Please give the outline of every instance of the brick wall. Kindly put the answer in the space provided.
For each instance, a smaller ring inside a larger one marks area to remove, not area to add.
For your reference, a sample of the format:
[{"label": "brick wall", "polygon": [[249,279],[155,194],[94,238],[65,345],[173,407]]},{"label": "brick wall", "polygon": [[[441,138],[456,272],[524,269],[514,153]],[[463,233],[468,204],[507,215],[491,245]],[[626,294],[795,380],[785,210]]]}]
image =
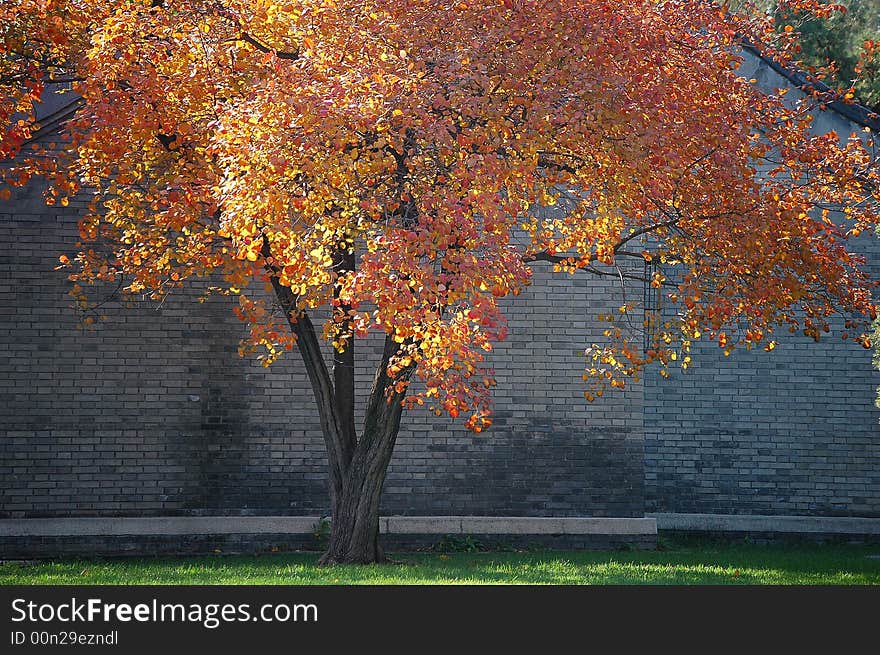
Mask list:
[{"label": "brick wall", "polygon": [[[198,305],[193,292],[173,295],[159,305],[146,300],[126,309],[111,301],[106,307],[107,321],[83,332],[71,307],[64,271],[53,271],[60,253],[74,251],[77,207],[46,208],[34,188],[0,205],[0,389],[0,517],[210,514],[315,514],[327,511],[323,443],[306,377],[296,352],[267,369],[236,355],[244,327],[232,314],[229,299],[218,297]],[[617,302],[604,281],[551,277],[539,266],[535,285],[517,299],[510,313],[510,338],[492,354],[498,378],[495,428],[481,435],[472,435],[457,424],[419,410],[407,412],[385,488],[384,514],[558,515],[639,516],[643,513],[643,440],[640,387],[590,405],[582,397],[582,348],[600,337],[595,315]],[[362,390],[369,386],[378,343],[359,345],[367,360],[357,371]]]},{"label": "brick wall", "polygon": [[649,374],[645,382],[646,490],[648,512],[880,516],[880,411],[872,404],[880,380],[871,366],[871,354],[851,342],[841,342],[839,332],[818,344],[801,336],[784,336],[775,351],[736,352],[725,358],[716,344],[703,344],[695,351],[693,368],[675,372],[668,381]]},{"label": "brick wall", "polygon": [[[852,343],[840,341],[841,325],[819,344],[801,335],[776,335],[780,345],[772,352],[742,351],[725,358],[716,344],[697,343],[692,369],[675,372],[667,382],[649,374],[645,380],[646,482],[646,511],[693,513],[838,515],[880,517],[880,413],[873,403],[880,377],[871,365],[871,353]],[[777,73],[753,57],[747,57],[741,74],[768,89],[789,86]],[[836,132],[846,139],[856,127],[831,111],[817,114],[813,128],[816,133]],[[852,245],[866,257],[875,280],[880,276],[880,240],[868,234]]]}]

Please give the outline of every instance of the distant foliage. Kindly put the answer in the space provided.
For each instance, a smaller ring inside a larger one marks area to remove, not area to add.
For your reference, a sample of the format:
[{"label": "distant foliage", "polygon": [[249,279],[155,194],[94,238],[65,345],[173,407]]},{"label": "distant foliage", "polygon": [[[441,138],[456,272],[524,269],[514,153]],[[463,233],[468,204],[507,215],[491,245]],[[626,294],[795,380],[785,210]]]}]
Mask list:
[{"label": "distant foliage", "polygon": [[842,0],[838,3],[821,2],[821,4],[836,8],[824,18],[801,11],[793,11],[787,8],[788,3],[775,0],[760,0],[754,3],[736,2],[732,4],[736,8],[773,17],[776,33],[784,34],[788,28],[798,39],[803,67],[819,73],[829,85],[845,89],[852,87],[856,101],[875,110],[880,110],[880,27],[880,0]]}]

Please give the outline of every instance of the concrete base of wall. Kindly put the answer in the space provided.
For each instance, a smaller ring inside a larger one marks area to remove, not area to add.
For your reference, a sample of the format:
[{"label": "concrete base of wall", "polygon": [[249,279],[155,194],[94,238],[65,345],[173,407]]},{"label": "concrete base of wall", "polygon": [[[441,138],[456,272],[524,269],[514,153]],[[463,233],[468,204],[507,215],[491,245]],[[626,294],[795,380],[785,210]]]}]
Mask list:
[{"label": "concrete base of wall", "polygon": [[873,535],[880,536],[880,518],[841,517],[799,516],[697,514],[665,513],[647,514],[647,516],[656,519],[658,530],[683,532],[762,533],[851,535]]},{"label": "concrete base of wall", "polygon": [[[297,550],[320,550],[326,538],[326,527],[320,517],[228,517],[0,519],[0,558],[10,559],[97,555],[106,556],[215,553],[278,552]],[[493,517],[450,516],[444,517],[413,517],[394,516],[380,518],[380,528],[386,548],[404,550],[431,548],[468,549],[535,546],[566,549],[652,548],[656,546],[657,525],[653,518]]]},{"label": "concrete base of wall", "polygon": [[[380,518],[380,527],[387,550],[398,550],[531,547],[604,550],[623,548],[655,548],[658,531],[675,536],[698,535],[736,539],[748,538],[759,543],[790,540],[880,542],[880,518],[659,513],[642,518],[448,516],[392,516]],[[0,519],[0,559],[32,559],[71,556],[123,556],[222,553],[263,553],[323,549],[329,527],[319,516],[221,516],[213,517],[78,518]]]}]

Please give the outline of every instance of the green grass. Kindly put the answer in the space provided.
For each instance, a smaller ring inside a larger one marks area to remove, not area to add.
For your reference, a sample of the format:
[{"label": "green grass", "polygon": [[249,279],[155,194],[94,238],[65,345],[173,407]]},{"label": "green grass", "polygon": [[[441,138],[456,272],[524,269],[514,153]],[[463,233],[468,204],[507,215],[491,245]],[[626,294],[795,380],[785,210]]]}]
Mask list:
[{"label": "green grass", "polygon": [[206,556],[202,557],[77,560],[42,562],[0,562],[0,584],[101,584],[124,585],[153,584],[497,584],[796,584],[836,584],[851,585],[880,584],[880,546],[795,546],[705,545],[677,545],[659,551],[618,551],[612,552],[572,551],[396,554],[397,564],[324,568],[316,566],[317,554],[297,553],[256,556]]}]

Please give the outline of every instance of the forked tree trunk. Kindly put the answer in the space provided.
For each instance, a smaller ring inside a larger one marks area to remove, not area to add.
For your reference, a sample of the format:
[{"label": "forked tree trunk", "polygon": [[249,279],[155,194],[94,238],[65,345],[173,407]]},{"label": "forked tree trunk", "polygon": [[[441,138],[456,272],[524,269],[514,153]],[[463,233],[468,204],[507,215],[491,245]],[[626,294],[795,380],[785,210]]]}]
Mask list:
[{"label": "forked tree trunk", "polygon": [[[382,360],[378,366],[366,412],[363,433],[357,441],[350,458],[341,466],[330,465],[330,483],[333,512],[328,550],[320,560],[321,564],[372,563],[384,561],[385,557],[379,542],[379,509],[382,488],[400,427],[403,393],[393,391],[393,381],[387,376],[386,369],[389,358],[397,351],[397,345],[387,337]],[[340,413],[353,415],[354,394],[344,398],[337,396],[337,404],[344,401],[347,405]]]},{"label": "forked tree trunk", "polygon": [[[407,380],[412,371],[411,366],[392,378],[387,375],[388,364],[401,347],[390,338],[386,337],[382,358],[378,365],[366,409],[362,435],[357,437],[354,422],[355,393],[354,378],[354,344],[351,338],[343,350],[334,352],[332,377],[325,363],[315,329],[306,312],[297,309],[295,296],[291,290],[278,282],[276,271],[269,268],[270,278],[280,304],[286,312],[313,389],[328,457],[329,489],[332,510],[331,531],[328,549],[319,562],[323,564],[373,563],[385,560],[379,541],[379,507],[382,488],[399,429],[405,392],[395,389],[397,382]],[[338,270],[352,270],[353,254],[339,252]],[[268,240],[264,240],[264,255],[270,256]]]},{"label": "forked tree trunk", "polygon": [[347,466],[341,469],[342,479],[337,481],[333,479],[335,467],[331,466],[331,490],[336,489],[328,550],[320,560],[321,564],[372,563],[384,561],[385,557],[379,541],[379,510],[382,487],[399,430],[402,411],[403,393],[392,390],[393,381],[385,374],[388,361],[397,349],[397,345],[387,337],[383,355],[377,370],[366,411],[363,433],[357,443],[353,454]]}]

